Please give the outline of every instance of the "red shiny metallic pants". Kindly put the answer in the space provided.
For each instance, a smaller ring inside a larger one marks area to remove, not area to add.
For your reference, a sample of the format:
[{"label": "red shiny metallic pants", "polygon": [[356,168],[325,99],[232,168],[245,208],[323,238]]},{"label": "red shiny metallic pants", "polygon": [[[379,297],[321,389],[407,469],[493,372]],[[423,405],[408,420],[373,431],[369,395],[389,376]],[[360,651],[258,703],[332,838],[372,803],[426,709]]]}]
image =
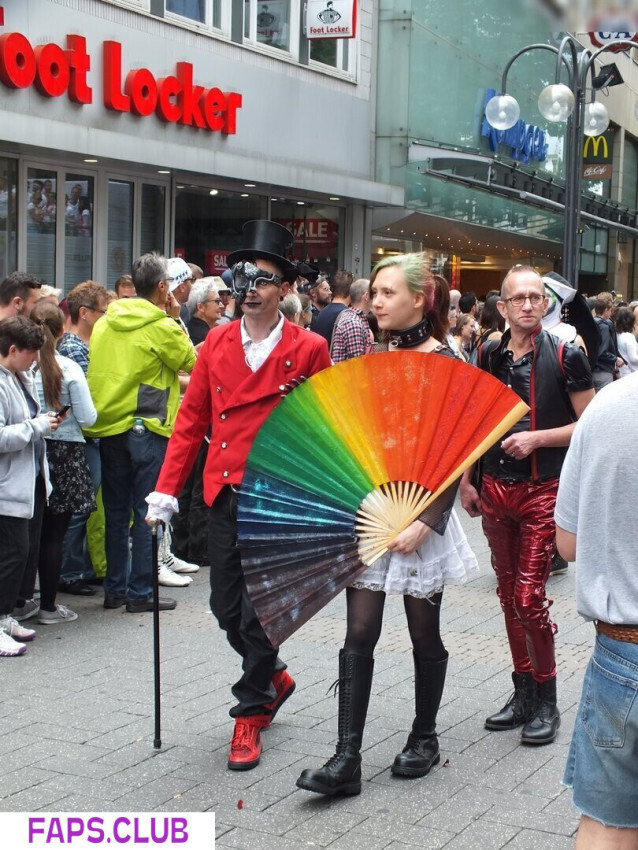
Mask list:
[{"label": "red shiny metallic pants", "polygon": [[554,513],[558,484],[558,478],[539,483],[506,483],[485,475],[481,487],[482,525],[492,553],[492,563],[498,582],[497,592],[503,612],[515,673],[532,673],[538,683],[547,682],[556,676],[554,645],[555,626],[550,619],[548,610],[553,601],[546,598],[545,587],[555,549],[555,534]]}]

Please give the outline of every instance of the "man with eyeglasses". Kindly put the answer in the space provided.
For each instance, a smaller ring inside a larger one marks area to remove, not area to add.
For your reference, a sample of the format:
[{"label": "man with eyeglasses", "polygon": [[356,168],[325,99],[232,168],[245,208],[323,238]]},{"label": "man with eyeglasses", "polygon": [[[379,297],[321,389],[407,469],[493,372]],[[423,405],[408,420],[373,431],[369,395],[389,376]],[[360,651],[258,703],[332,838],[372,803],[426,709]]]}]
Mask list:
[{"label": "man with eyeglasses", "polygon": [[219,319],[222,311],[221,300],[218,288],[224,284],[219,276],[209,276],[200,279],[192,287],[188,303],[189,310],[192,317],[186,326],[192,342],[197,347],[203,343],[210,330],[215,326]]},{"label": "man with eyeglasses", "polygon": [[237,541],[237,494],[250,448],[260,428],[288,386],[331,365],[326,341],[283,318],[278,306],[298,274],[297,267],[285,257],[294,239],[284,226],[260,219],[243,225],[243,248],[230,253],[226,261],[232,269],[232,291],[243,311],[242,319],[212,329],[202,346],[154,492],[150,494],[147,522],[168,521],[178,507],[176,499],[195,459],[208,426],[212,429],[204,473],[204,499],[211,506],[209,546],[211,591],[210,606],[233,649],[242,657],[243,674],[231,689],[236,701],[229,711],[235,725],[227,768],[242,771],[258,766],[261,752],[261,730],[269,725],[284,701],[291,695],[296,685],[261,627],[245,587]]},{"label": "man with eyeglasses", "polygon": [[532,745],[551,743],[556,737],[560,723],[556,691],[556,667],[554,645],[555,626],[550,619],[545,588],[556,546],[553,515],[561,467],[577,420],[594,395],[590,364],[579,346],[564,342],[542,329],[541,323],[548,301],[542,279],[534,268],[516,265],[505,275],[497,307],[510,326],[500,341],[487,341],[480,349],[478,365],[515,391],[530,407],[530,412],[481,458],[478,489],[474,469],[465,473],[461,485],[461,502],[471,516],[482,516],[483,529],[489,542],[513,664],[514,694],[500,711],[486,719],[485,728],[495,731],[522,727],[521,742]]}]

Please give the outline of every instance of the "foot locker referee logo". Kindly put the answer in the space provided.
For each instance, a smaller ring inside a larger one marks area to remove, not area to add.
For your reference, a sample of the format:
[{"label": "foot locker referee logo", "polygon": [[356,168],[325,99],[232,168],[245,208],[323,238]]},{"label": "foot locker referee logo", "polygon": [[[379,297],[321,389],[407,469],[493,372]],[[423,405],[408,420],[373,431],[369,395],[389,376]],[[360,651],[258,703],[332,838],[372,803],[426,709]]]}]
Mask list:
[{"label": "foot locker referee logo", "polygon": [[308,0],[307,5],[306,36],[310,39],[341,38],[353,38],[356,33],[356,18],[357,4],[356,0]]}]

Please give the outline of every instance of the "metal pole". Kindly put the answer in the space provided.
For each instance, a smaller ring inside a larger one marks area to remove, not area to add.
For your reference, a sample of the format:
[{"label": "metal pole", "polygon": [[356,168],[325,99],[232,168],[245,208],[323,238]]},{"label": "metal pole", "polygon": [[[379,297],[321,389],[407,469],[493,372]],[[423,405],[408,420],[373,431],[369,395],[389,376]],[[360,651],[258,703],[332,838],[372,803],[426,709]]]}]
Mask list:
[{"label": "metal pole", "polygon": [[153,638],[154,660],[154,748],[161,749],[161,701],[160,678],[160,628],[159,605],[158,558],[158,525],[152,525],[152,559],[153,581]]},{"label": "metal pole", "polygon": [[579,80],[576,86],[576,103],[573,117],[572,162],[572,170],[574,206],[571,213],[572,253],[572,276],[567,278],[577,290],[578,288],[580,259],[580,242],[581,238],[580,229],[582,167],[583,149],[583,114],[585,102],[585,89]]}]

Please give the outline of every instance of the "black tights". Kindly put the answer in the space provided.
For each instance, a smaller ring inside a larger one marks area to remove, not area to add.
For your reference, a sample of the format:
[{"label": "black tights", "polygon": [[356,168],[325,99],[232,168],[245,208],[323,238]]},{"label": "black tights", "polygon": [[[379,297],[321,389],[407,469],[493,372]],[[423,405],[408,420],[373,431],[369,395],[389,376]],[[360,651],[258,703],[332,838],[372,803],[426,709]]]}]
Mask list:
[{"label": "black tights", "polygon": [[56,606],[55,602],[59,583],[62,559],[63,540],[71,518],[71,512],[59,513],[52,513],[45,508],[40,541],[40,551],[38,569],[40,588],[40,600],[41,608],[46,611],[56,611]]},{"label": "black tights", "polygon": [[[386,594],[383,592],[348,587],[346,591],[347,605],[347,630],[344,649],[371,658],[381,633],[383,613]],[[407,595],[403,596],[408,628],[415,655],[421,658],[440,660],[446,657],[446,652],[440,636],[440,612],[442,592],[425,599],[412,597]]]}]

